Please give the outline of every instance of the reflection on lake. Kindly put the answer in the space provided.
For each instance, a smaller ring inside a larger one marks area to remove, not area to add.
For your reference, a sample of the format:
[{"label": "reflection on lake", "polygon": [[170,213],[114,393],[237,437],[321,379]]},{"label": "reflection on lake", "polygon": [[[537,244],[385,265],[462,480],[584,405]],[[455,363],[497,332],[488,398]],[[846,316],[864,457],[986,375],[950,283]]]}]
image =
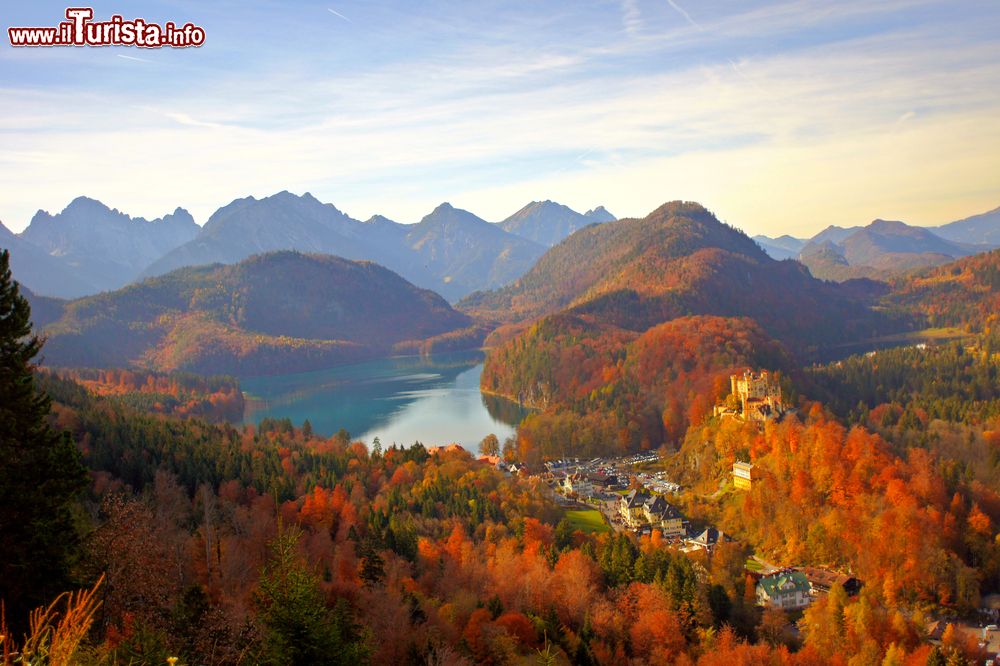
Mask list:
[{"label": "reflection on lake", "polygon": [[243,422],[256,424],[265,417],[290,418],[296,426],[308,419],[316,433],[329,436],[344,428],[355,438],[370,444],[377,435],[384,448],[396,443],[408,446],[418,440],[428,446],[456,442],[475,452],[481,439],[491,432],[502,441],[511,434],[526,412],[514,403],[480,393],[479,385],[483,356],[481,352],[459,352],[429,356],[393,357],[313,372],[246,379],[240,382],[248,400]]}]

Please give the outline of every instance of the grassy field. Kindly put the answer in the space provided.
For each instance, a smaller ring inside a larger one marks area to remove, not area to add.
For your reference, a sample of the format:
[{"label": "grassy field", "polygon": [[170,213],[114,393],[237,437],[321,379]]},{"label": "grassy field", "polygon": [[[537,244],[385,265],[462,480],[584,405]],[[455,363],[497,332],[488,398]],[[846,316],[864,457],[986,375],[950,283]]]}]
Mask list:
[{"label": "grassy field", "polygon": [[596,510],[568,510],[565,515],[568,521],[572,524],[573,528],[590,533],[595,532],[599,533],[609,531],[610,527],[605,523],[602,513]]},{"label": "grassy field", "polygon": [[968,337],[968,333],[959,328],[949,327],[937,327],[876,337],[858,342],[850,342],[832,346],[832,348],[855,346],[867,344],[900,343],[908,343],[913,344],[931,342],[942,342],[962,339]]}]

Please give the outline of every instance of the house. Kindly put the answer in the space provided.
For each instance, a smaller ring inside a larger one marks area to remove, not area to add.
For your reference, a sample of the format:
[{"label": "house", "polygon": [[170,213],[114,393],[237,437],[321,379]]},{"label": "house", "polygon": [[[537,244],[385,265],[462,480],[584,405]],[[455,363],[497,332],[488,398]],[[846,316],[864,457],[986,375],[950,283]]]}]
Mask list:
[{"label": "house", "polygon": [[727,541],[728,539],[723,532],[713,527],[709,527],[692,539],[686,540],[687,547],[683,549],[686,552],[702,549],[710,553],[714,548],[717,543]]},{"label": "house", "polygon": [[748,462],[737,461],[733,463],[732,474],[735,488],[743,490],[750,490],[752,487],[752,473],[753,465]]},{"label": "house", "polygon": [[682,514],[673,506],[668,504],[666,509],[660,517],[660,528],[663,536],[668,538],[677,537],[683,537],[686,533]]},{"label": "house", "polygon": [[660,522],[668,507],[666,500],[660,495],[650,496],[643,505],[643,514],[647,522],[651,524],[656,524]]},{"label": "house", "polygon": [[606,472],[596,472],[590,474],[588,477],[590,481],[594,486],[596,488],[608,489],[620,485],[617,476],[605,473]]},{"label": "house", "polygon": [[645,518],[644,505],[650,497],[649,494],[642,490],[634,489],[622,497],[619,504],[619,512],[625,525],[633,528],[637,527],[645,522]]},{"label": "house", "polygon": [[757,599],[758,605],[787,610],[794,610],[807,607],[811,602],[811,587],[806,575],[799,571],[789,570],[781,570],[774,573],[761,577],[757,585]]},{"label": "house", "polygon": [[839,584],[849,596],[856,596],[860,591],[862,584],[859,579],[832,570],[812,567],[801,567],[797,569],[805,575],[810,584],[812,594],[816,596],[822,594],[827,594],[834,585]]},{"label": "house", "polygon": [[586,475],[578,473],[574,473],[566,476],[563,482],[563,489],[568,494],[574,493],[580,496],[589,496],[593,494],[594,490],[594,486]]},{"label": "house", "polygon": [[947,622],[940,620],[935,620],[928,623],[925,627],[925,632],[928,639],[933,642],[939,642],[943,636],[945,630],[947,626]]}]

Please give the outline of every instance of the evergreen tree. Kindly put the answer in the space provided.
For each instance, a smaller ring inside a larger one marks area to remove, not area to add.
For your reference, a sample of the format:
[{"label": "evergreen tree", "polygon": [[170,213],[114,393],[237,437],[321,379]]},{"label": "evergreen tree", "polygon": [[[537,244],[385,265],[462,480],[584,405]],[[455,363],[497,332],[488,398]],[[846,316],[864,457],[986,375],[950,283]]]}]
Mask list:
[{"label": "evergreen tree", "polygon": [[0,596],[5,602],[8,621],[17,630],[26,625],[28,610],[44,603],[71,586],[70,567],[77,553],[78,539],[72,515],[73,504],[86,485],[86,473],[78,451],[68,435],[55,432],[48,424],[50,398],[36,390],[33,373],[35,359],[42,347],[42,339],[32,334],[29,305],[11,276],[8,250],[0,253]]},{"label": "evergreen tree", "polygon": [[328,609],[317,577],[306,568],[297,551],[301,532],[294,528],[280,533],[272,543],[272,557],[263,570],[256,600],[264,630],[264,643],[265,663],[284,666],[303,666],[309,664],[362,664],[367,662],[368,649],[344,599],[339,600],[333,609]]}]

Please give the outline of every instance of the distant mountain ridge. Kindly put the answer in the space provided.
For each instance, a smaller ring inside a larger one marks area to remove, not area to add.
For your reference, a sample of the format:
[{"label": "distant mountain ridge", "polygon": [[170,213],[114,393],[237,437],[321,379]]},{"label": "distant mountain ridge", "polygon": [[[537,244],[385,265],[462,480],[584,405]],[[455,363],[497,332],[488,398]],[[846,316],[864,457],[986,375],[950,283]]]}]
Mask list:
[{"label": "distant mountain ridge", "polygon": [[883,279],[915,269],[943,264],[988,249],[987,247],[958,243],[940,237],[927,228],[908,225],[900,221],[890,221],[878,219],[864,227],[856,228],[849,234],[830,234],[828,229],[806,244],[800,252],[799,258],[815,276],[825,279],[842,280],[862,277]]},{"label": "distant mountain ridge", "polygon": [[615,221],[617,218],[612,214],[603,206],[599,206],[585,212],[583,215],[594,222],[604,222]]},{"label": "distant mountain ridge", "polygon": [[82,295],[98,291],[96,286],[81,276],[60,257],[50,255],[45,250],[23,240],[0,223],[0,249],[10,250],[10,264],[14,278],[24,286],[43,294],[53,294],[66,293],[72,296]]},{"label": "distant mountain ridge", "polygon": [[172,213],[151,221],[139,217],[135,218],[88,197],[77,197],[59,213],[54,215],[41,210],[36,213],[27,227],[19,236],[22,241],[42,250],[48,255],[59,258],[60,263],[76,277],[62,285],[50,286],[31,272],[23,278],[27,284],[42,282],[46,287],[38,290],[48,295],[67,297],[119,288],[137,278],[143,269],[165,253],[195,237],[200,229],[186,210],[178,208]]},{"label": "distant mountain ridge", "polygon": [[1000,247],[1000,206],[990,211],[936,227],[930,228],[934,233],[943,238],[956,242]]},{"label": "distant mountain ridge", "polygon": [[774,259],[794,258],[804,263],[817,278],[841,281],[856,278],[886,279],[920,268],[944,264],[956,259],[1000,247],[1000,208],[938,227],[918,227],[899,221],[875,220],[866,226],[843,227],[830,226],[808,239],[799,239],[787,235],[777,238],[760,235],[753,238]]},{"label": "distant mountain ridge", "polygon": [[472,292],[499,287],[525,273],[546,248],[581,227],[615,219],[603,206],[581,214],[553,201],[531,203],[503,223],[494,224],[444,203],[415,224],[400,224],[378,214],[363,223],[307,193],[299,196],[286,191],[260,199],[244,196],[216,210],[201,228],[183,208],[154,221],[131,217],[88,197],[78,197],[56,216],[40,210],[22,235],[0,230],[0,246],[13,249],[14,275],[38,294],[73,298],[118,288],[141,278],[161,275],[180,267],[237,262],[256,254],[284,250],[329,254],[359,260],[373,260],[390,268],[417,285],[435,291],[454,301]]},{"label": "distant mountain ridge", "polygon": [[149,266],[144,275],[155,276],[183,266],[217,263],[232,263],[262,252],[292,250],[330,254],[357,260],[372,260],[393,270],[420,287],[431,289],[453,301],[477,289],[500,286],[524,273],[544,251],[543,246],[505,231],[466,211],[442,204],[416,224],[403,225],[378,215],[365,222],[353,219],[330,204],[324,204],[308,193],[301,196],[283,192],[259,200],[252,197],[237,200],[215,212],[196,238],[167,254]]},{"label": "distant mountain ridge", "polygon": [[450,333],[469,326],[472,320],[451,308],[444,299],[433,292],[417,288],[393,272],[372,262],[356,262],[337,257],[284,251],[252,257],[236,264],[184,268],[118,290],[65,303],[57,318],[42,329],[47,337],[45,364],[52,366],[103,367],[141,367],[163,371],[186,370],[203,373],[247,375],[305,371],[390,353],[394,345]]},{"label": "distant mountain ridge", "polygon": [[528,239],[545,246],[551,247],[584,226],[611,221],[615,219],[603,206],[593,209],[581,214],[561,204],[548,200],[540,202],[532,202],[514,214],[499,223],[500,227],[507,231]]},{"label": "distant mountain ridge", "polygon": [[776,238],[772,238],[762,235],[752,237],[765,251],[770,256],[775,259],[780,260],[788,258],[796,258],[801,250],[805,245],[807,241],[793,237],[789,235],[784,235]]}]

